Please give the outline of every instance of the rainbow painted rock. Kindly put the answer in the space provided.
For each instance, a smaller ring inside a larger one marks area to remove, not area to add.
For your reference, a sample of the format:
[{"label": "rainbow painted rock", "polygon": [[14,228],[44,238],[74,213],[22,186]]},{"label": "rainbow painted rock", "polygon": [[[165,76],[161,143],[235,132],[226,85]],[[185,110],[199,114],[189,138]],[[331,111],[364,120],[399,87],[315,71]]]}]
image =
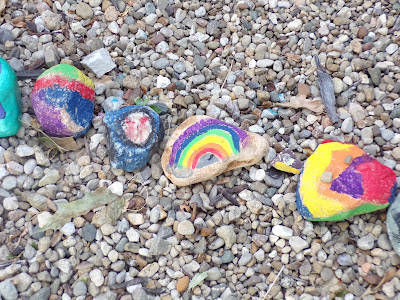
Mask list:
[{"label": "rainbow painted rock", "polygon": [[225,172],[233,169],[252,165],[259,162],[268,152],[268,144],[266,140],[259,135],[245,131],[230,124],[205,116],[193,116],[186,120],[174,131],[167,144],[161,160],[163,169],[167,177],[177,186],[184,186],[210,179]]},{"label": "rainbow painted rock", "polygon": [[111,165],[113,168],[125,170],[131,172],[142,168],[146,165],[162,139],[164,135],[163,125],[158,116],[152,109],[146,106],[128,106],[118,110],[108,111],[105,115],[104,120],[107,131],[107,144]]},{"label": "rainbow painted rock", "polygon": [[22,110],[21,94],[16,75],[14,71],[11,67],[7,62],[7,61],[0,57],[0,137],[7,137],[16,134],[21,126],[21,121],[20,121]]},{"label": "rainbow painted rock", "polygon": [[89,130],[93,116],[95,91],[93,81],[75,67],[65,64],[59,64],[45,71],[38,79],[35,84],[32,94],[32,102],[33,108],[38,119],[43,128],[49,135],[59,137],[68,137],[66,136],[80,137]]},{"label": "rainbow painted rock", "polygon": [[393,201],[396,189],[396,175],[391,169],[385,166],[356,146],[351,144],[329,141],[324,141],[305,162],[298,186],[297,195],[297,206],[301,215],[311,221],[340,221],[355,215],[371,212],[385,208]]}]

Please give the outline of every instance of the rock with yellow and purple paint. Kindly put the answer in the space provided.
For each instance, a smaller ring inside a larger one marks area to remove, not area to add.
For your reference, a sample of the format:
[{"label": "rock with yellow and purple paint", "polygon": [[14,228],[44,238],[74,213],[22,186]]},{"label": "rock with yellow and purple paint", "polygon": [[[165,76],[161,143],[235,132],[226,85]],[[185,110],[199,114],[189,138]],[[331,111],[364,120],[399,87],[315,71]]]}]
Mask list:
[{"label": "rock with yellow and purple paint", "polygon": [[311,221],[340,221],[356,215],[372,212],[388,207],[395,197],[396,187],[396,175],[391,169],[382,164],[355,145],[330,141],[325,141],[317,147],[315,151],[305,162],[298,186],[297,195],[297,206],[301,215]]},{"label": "rock with yellow and purple paint", "polygon": [[265,138],[257,134],[245,131],[233,125],[205,116],[193,116],[184,121],[174,132],[167,143],[161,162],[165,174],[175,185],[184,186],[210,179],[227,171],[242,167],[249,166],[258,163],[267,153],[269,148],[268,143]]},{"label": "rock with yellow and purple paint", "polygon": [[43,128],[49,135],[59,137],[68,137],[66,136],[80,137],[89,130],[93,116],[95,91],[93,81],[75,67],[65,64],[59,64],[45,71],[38,79],[35,84],[32,94],[32,102],[33,108],[38,119]]},{"label": "rock with yellow and purple paint", "polygon": [[302,163],[291,150],[287,149],[286,149],[279,153],[278,153],[274,160],[271,163],[272,166],[277,169],[286,172],[295,174],[299,174],[301,170],[302,167]]},{"label": "rock with yellow and purple paint", "polygon": [[21,123],[20,119],[22,110],[21,95],[20,89],[17,80],[16,74],[7,61],[0,57],[0,137],[7,137],[16,134],[20,127]]}]

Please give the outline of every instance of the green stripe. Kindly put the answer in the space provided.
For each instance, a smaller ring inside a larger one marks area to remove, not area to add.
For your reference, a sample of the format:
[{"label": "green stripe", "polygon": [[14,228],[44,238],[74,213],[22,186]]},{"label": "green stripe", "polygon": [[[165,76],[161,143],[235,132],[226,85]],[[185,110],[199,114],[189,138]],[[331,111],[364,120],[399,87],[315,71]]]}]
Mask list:
[{"label": "green stripe", "polygon": [[60,64],[55,66],[54,66],[42,73],[38,78],[38,79],[49,74],[56,74],[61,75],[67,78],[77,80],[79,79],[79,70],[76,68],[70,65],[66,64]]},{"label": "green stripe", "polygon": [[368,213],[378,210],[383,209],[389,206],[389,203],[378,205],[373,204],[369,203],[366,203],[352,210],[334,215],[330,217],[320,218],[306,218],[310,221],[341,221],[351,217],[357,215]]},{"label": "green stripe", "polygon": [[185,148],[180,157],[178,162],[178,166],[182,166],[183,165],[183,161],[186,156],[188,151],[192,148],[194,144],[205,137],[210,135],[214,135],[219,136],[224,138],[229,142],[230,146],[233,151],[234,154],[238,153],[238,149],[235,149],[233,142],[232,136],[227,132],[223,130],[219,129],[211,129],[205,133],[194,138]]}]

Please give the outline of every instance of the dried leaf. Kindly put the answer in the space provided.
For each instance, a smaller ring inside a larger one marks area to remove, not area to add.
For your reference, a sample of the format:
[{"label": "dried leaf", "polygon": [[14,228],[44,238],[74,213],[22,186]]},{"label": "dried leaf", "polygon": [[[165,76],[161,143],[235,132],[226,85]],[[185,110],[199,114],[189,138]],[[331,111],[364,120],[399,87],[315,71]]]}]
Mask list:
[{"label": "dried leaf", "polygon": [[329,118],[334,122],[338,122],[338,115],[336,109],[336,101],[334,91],[333,82],[331,76],[326,73],[323,69],[319,61],[318,55],[314,57],[318,68],[317,72],[318,76],[318,82],[323,103],[325,105]]},{"label": "dried leaf", "polygon": [[0,0],[0,12],[1,14],[4,10],[6,6],[7,2],[7,0]]},{"label": "dried leaf", "polygon": [[45,136],[46,137],[39,137],[38,140],[44,144],[48,149],[52,150],[54,149],[62,153],[68,151],[74,151],[79,150],[79,147],[73,137],[67,137],[61,138]]},{"label": "dried leaf", "polygon": [[378,282],[380,282],[382,278],[375,274],[368,274],[365,276],[363,276],[363,280],[367,282],[369,284],[376,285],[380,283]]},{"label": "dried leaf", "polygon": [[301,60],[301,59],[300,55],[293,54],[287,53],[286,56],[287,58],[292,60],[296,62],[300,62]]},{"label": "dried leaf", "polygon": [[28,21],[26,21],[26,25],[28,30],[34,32],[32,33],[36,33],[38,32],[37,29],[37,25],[35,23]]},{"label": "dried leaf", "polygon": [[195,275],[191,280],[189,284],[188,289],[190,290],[197,286],[198,285],[208,276],[208,272],[206,271],[207,272],[199,273],[195,274]]},{"label": "dried leaf", "polygon": [[272,106],[284,107],[289,108],[299,109],[300,108],[305,108],[310,110],[316,113],[322,113],[323,111],[324,106],[321,102],[317,101],[311,101],[307,100],[305,95],[298,95],[294,97],[293,96],[290,102],[276,103]]},{"label": "dried leaf", "polygon": [[372,289],[372,291],[377,292],[383,284],[389,281],[395,277],[396,273],[396,268],[392,268],[388,270],[387,270],[384,277],[381,281],[376,287]]},{"label": "dried leaf", "polygon": [[125,209],[126,200],[122,197],[120,197],[120,198],[115,201],[114,201],[105,207],[95,213],[92,220],[92,224],[93,224],[99,227],[106,223],[114,225],[120,216]]},{"label": "dried leaf", "polygon": [[119,196],[114,194],[106,188],[102,187],[97,189],[93,193],[85,195],[84,197],[78,200],[74,201],[70,203],[62,203],[58,204],[58,208],[56,213],[49,218],[47,222],[43,227],[38,230],[38,232],[43,232],[50,229],[55,230],[60,228],[67,223],[73,218],[83,215],[96,208],[110,203],[120,198]]}]

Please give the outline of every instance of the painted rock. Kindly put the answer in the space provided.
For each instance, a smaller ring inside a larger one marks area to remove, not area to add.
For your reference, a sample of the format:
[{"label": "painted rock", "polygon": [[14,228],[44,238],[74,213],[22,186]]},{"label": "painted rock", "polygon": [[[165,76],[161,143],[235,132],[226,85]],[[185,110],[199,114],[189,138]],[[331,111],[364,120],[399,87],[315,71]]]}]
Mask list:
[{"label": "painted rock", "polygon": [[329,141],[324,141],[305,162],[298,186],[297,195],[297,206],[301,215],[311,221],[340,221],[352,216],[370,212],[385,208],[393,201],[396,189],[396,175],[391,169],[385,166],[356,146],[351,144]]},{"label": "painted rock", "polygon": [[158,116],[152,109],[145,106],[128,106],[121,109],[105,113],[104,121],[107,129],[107,144],[112,168],[125,170],[131,172],[146,166],[149,160],[156,149],[159,143],[163,139],[164,133],[163,125]]},{"label": "painted rock", "polygon": [[16,134],[21,126],[21,121],[20,121],[22,110],[21,94],[16,75],[14,71],[11,67],[7,62],[7,61],[0,57],[0,137],[7,137]]},{"label": "painted rock", "polygon": [[167,144],[162,157],[162,167],[167,177],[177,186],[184,186],[210,179],[225,172],[233,169],[252,165],[258,162],[265,156],[268,151],[268,143],[264,138],[254,133],[247,132],[230,124],[205,116],[193,116],[186,120],[174,131]]},{"label": "painted rock", "polygon": [[387,213],[387,221],[386,219],[387,229],[388,235],[391,242],[393,248],[400,257],[400,194],[399,194],[390,206]]},{"label": "painted rock", "polygon": [[302,167],[302,163],[291,150],[287,149],[286,149],[279,153],[278,153],[274,160],[271,163],[272,166],[277,169],[281,171],[282,171],[295,174],[299,174],[301,170]]},{"label": "painted rock", "polygon": [[44,130],[51,136],[64,137],[68,136],[79,137],[86,133],[90,127],[93,115],[95,94],[93,81],[75,67],[65,64],[59,64],[49,69],[42,74],[35,83],[32,95],[32,102],[33,108],[38,119]]}]

